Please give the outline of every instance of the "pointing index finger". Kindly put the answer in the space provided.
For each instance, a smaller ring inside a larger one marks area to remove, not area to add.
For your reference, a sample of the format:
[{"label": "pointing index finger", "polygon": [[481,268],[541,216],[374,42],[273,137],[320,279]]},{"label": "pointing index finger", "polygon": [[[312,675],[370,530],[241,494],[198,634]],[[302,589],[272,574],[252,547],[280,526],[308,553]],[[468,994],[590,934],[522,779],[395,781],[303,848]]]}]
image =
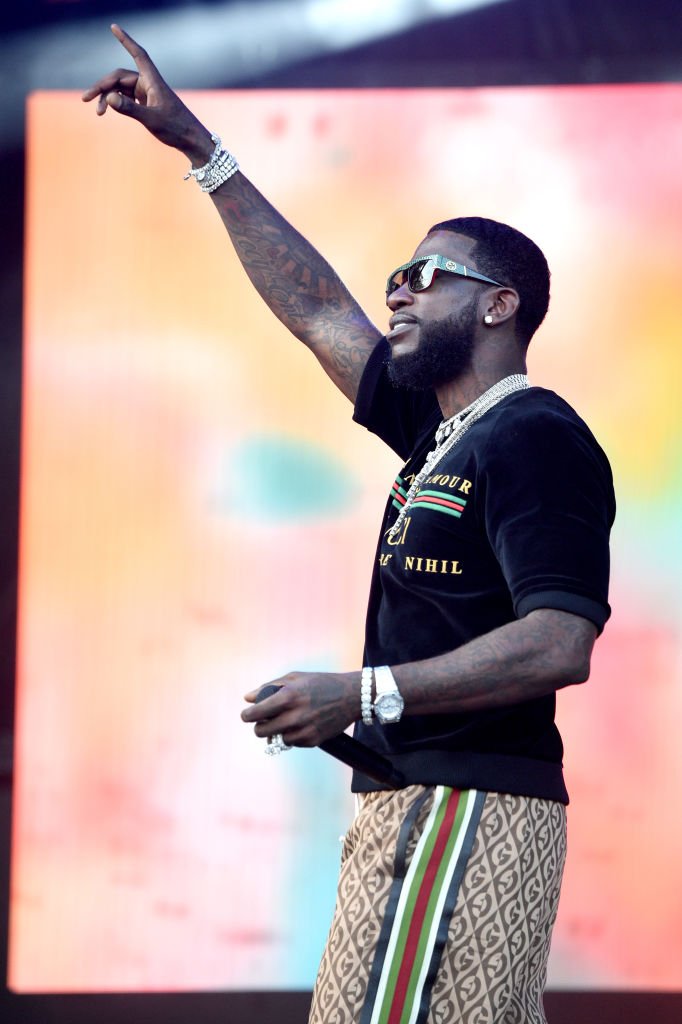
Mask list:
[{"label": "pointing index finger", "polygon": [[155,70],[155,66],[144,49],[124,30],[119,25],[114,23],[110,26],[112,32],[134,60],[137,67],[140,72],[144,71]]}]

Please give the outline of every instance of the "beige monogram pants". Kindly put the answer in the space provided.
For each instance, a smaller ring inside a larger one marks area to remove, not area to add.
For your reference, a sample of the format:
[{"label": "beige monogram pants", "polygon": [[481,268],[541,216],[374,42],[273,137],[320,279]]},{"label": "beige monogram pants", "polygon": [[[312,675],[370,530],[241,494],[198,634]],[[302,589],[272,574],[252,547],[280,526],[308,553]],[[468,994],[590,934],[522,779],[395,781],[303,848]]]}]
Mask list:
[{"label": "beige monogram pants", "polygon": [[336,909],[314,991],[309,1024],[545,1024],[542,1000],[551,932],[556,915],[566,847],[565,807],[559,803],[532,798],[413,785],[402,790],[361,795],[358,815],[345,838]]}]

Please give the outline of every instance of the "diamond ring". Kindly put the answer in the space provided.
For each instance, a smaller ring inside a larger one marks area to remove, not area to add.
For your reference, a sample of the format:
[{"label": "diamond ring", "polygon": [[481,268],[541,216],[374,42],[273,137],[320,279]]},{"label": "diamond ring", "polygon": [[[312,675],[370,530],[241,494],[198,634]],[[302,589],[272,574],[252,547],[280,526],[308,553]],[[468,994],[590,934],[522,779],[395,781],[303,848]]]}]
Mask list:
[{"label": "diamond ring", "polygon": [[276,755],[292,749],[291,746],[287,745],[283,740],[282,734],[276,734],[267,739],[265,750],[266,754],[271,755]]}]

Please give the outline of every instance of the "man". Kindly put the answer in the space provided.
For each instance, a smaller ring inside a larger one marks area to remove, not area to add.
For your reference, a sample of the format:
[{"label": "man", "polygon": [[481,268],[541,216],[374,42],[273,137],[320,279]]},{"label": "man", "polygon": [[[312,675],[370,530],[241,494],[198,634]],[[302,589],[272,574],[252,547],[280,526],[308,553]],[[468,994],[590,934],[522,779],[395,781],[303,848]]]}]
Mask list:
[{"label": "man", "polygon": [[355,405],[355,419],[376,433],[406,459],[387,502],[370,594],[363,670],[344,673],[291,673],[276,681],[278,692],[257,703],[254,690],[241,717],[276,751],[322,743],[355,723],[356,737],[390,760],[406,781],[400,789],[383,788],[357,770],[352,777],[360,808],[344,844],[337,907],[313,997],[311,1024],[539,1022],[551,929],[555,918],[565,850],[565,803],[561,740],[554,724],[555,690],[587,679],[594,640],[607,621],[608,537],[615,509],[608,461],[582,420],[555,393],[529,386],[525,371],[525,349],[548,309],[549,271],[538,246],[510,227],[476,217],[438,223],[388,281],[389,332],[383,339],[330,267],[239,172],[236,162],[168,87],[147,55],[124,31],[111,28],[136,64],[137,71],[113,70],[82,96],[141,122],[157,139],[184,152],[199,183],[211,196],[253,285],[284,324],[312,350],[331,379]]}]

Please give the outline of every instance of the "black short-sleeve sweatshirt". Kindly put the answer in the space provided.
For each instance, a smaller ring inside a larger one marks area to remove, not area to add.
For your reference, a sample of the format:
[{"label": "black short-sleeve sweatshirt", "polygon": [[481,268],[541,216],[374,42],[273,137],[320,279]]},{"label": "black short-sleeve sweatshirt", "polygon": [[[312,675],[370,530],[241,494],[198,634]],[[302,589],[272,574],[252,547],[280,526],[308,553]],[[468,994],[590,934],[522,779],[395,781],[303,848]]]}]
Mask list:
[{"label": "black short-sleeve sweatshirt", "polygon": [[[475,422],[435,468],[422,487],[397,538],[388,536],[411,482],[432,449],[441,412],[434,394],[394,388],[387,377],[388,344],[383,339],[372,353],[359,388],[353,419],[379,436],[406,461],[391,489],[379,538],[367,613],[364,664],[391,665],[437,656],[541,607],[564,610],[591,620],[601,632],[608,617],[609,533],[616,512],[612,476],[607,458],[583,420],[555,392],[535,387],[510,394]],[[355,737],[392,760],[410,783],[440,784],[568,801],[562,770],[563,746],[554,722],[555,696],[551,695],[517,704],[461,714],[404,715],[400,723],[385,726],[356,724]],[[352,789],[360,792],[380,788],[371,780],[356,771]]]}]

